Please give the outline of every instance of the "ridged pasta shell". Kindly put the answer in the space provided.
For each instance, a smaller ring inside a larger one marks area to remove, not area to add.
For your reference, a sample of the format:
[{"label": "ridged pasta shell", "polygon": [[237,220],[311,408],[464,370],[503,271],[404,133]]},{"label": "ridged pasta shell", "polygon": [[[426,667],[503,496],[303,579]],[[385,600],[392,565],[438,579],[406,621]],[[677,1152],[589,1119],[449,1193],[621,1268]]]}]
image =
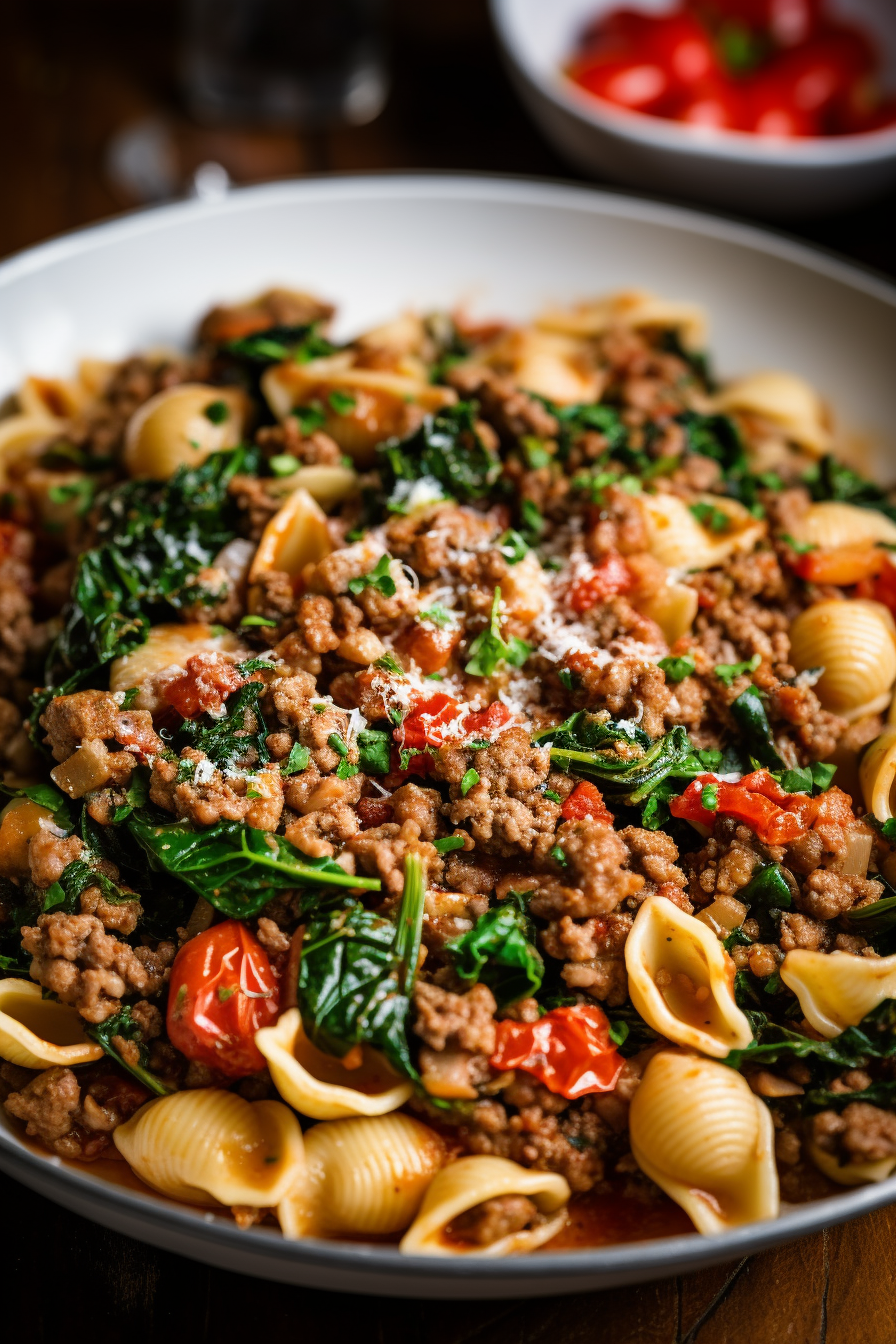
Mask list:
[{"label": "ridged pasta shell", "polygon": [[797,949],[787,953],[780,969],[781,979],[796,995],[804,1015],[814,1029],[827,1038],[838,1036],[849,1026],[856,1025],[885,999],[896,997],[896,955],[884,957],[865,957],[839,951],[828,954],[804,949]]},{"label": "ridged pasta shell", "polygon": [[840,1185],[849,1186],[880,1182],[890,1176],[896,1166],[896,1156],[875,1161],[839,1163],[834,1155],[820,1148],[816,1143],[810,1141],[805,1144],[808,1155],[815,1166],[831,1180]]},{"label": "ridged pasta shell", "polygon": [[824,708],[852,722],[868,714],[881,712],[889,704],[896,675],[896,626],[888,609],[880,603],[852,598],[848,600],[827,600],[812,605],[801,612],[790,627],[791,652],[790,660],[798,672],[815,668],[824,669],[814,689]]},{"label": "ridged pasta shell", "polygon": [[701,306],[691,303],[668,300],[647,291],[629,290],[578,304],[568,309],[550,308],[538,316],[536,325],[543,329],[592,339],[613,327],[678,329],[684,346],[693,350],[703,349],[707,338],[707,324],[705,311]]},{"label": "ridged pasta shell", "polygon": [[7,803],[0,812],[0,876],[13,879],[30,879],[29,843],[41,828],[42,822],[49,822],[52,818],[52,811],[26,798],[16,798]]},{"label": "ridged pasta shell", "polygon": [[257,587],[262,574],[275,570],[285,572],[292,578],[298,578],[307,564],[319,562],[332,551],[326,516],[321,507],[306,490],[300,488],[294,491],[265,527],[249,571],[249,592],[248,603],[250,611],[256,610],[260,599]]},{"label": "ridged pasta shell", "polygon": [[407,1101],[413,1092],[412,1084],[398,1078],[378,1053],[365,1047],[361,1067],[349,1070],[340,1060],[317,1049],[306,1037],[299,1009],[291,1009],[281,1015],[275,1025],[258,1030],[255,1038],[258,1048],[266,1059],[275,1085],[281,1096],[299,1113],[312,1119],[327,1121],[356,1116],[380,1116],[397,1109]]},{"label": "ridged pasta shell", "polygon": [[648,599],[638,601],[637,606],[641,613],[656,622],[670,647],[680,638],[690,632],[698,609],[698,595],[696,589],[681,583],[669,582]]},{"label": "ridged pasta shell", "polygon": [[199,653],[214,652],[237,655],[245,651],[238,637],[230,631],[215,633],[221,629],[197,622],[188,624],[166,623],[150,628],[146,642],[131,652],[112,661],[110,665],[109,683],[111,691],[118,692],[139,685],[152,674],[169,666],[183,666],[189,658]]},{"label": "ridged pasta shell", "polygon": [[[283,422],[295,408],[310,406],[320,410],[324,417],[324,428],[345,452],[364,465],[371,461],[376,444],[391,436],[404,432],[408,402],[430,413],[453,403],[458,399],[454,390],[433,385],[423,376],[416,377],[390,370],[354,367],[355,352],[342,351],[336,354],[298,364],[292,361],[272,366],[261,378],[262,391],[274,415]],[[339,396],[351,398],[352,404],[340,409]]]},{"label": "ridged pasta shell", "polygon": [[[165,389],[149,399],[132,416],[126,427],[123,454],[124,464],[129,476],[166,480],[181,466],[198,466],[213,452],[234,448],[241,442],[249,411],[249,403],[245,393],[239,389],[187,383]],[[224,405],[227,414],[222,418],[207,415],[208,408],[219,403]]]},{"label": "ridged pasta shell", "polygon": [[738,501],[714,495],[701,496],[695,501],[727,515],[730,524],[725,531],[716,532],[703,525],[684,501],[670,494],[644,495],[639,496],[648,526],[650,553],[671,570],[701,570],[720,565],[733,554],[751,550],[766,531],[765,523],[755,518]]},{"label": "ridged pasta shell", "polygon": [[654,896],[642,902],[625,945],[625,960],[630,996],[637,1011],[652,1028],[668,1039],[716,1058],[724,1058],[732,1048],[745,1048],[753,1040],[749,1022],[734,1000],[734,965],[711,930],[704,923],[680,910],[667,898]]},{"label": "ridged pasta shell", "polygon": [[690,1054],[662,1051],[650,1060],[631,1104],[629,1118],[631,1150],[641,1170],[683,1208],[702,1235],[714,1235],[741,1224],[777,1217],[779,1207],[779,1189],[774,1154],[774,1128],[768,1107],[752,1093],[743,1076],[727,1066]]},{"label": "ridged pasta shell", "polygon": [[896,800],[896,726],[890,726],[870,744],[862,758],[859,769],[859,777],[866,808],[880,821],[886,821],[894,816]]},{"label": "ridged pasta shell", "polygon": [[882,543],[896,544],[896,523],[879,511],[836,501],[826,501],[812,504],[804,515],[792,524],[790,534],[796,541],[813,544],[823,549],[834,549]]},{"label": "ridged pasta shell", "polygon": [[277,496],[288,496],[298,489],[303,489],[327,512],[357,492],[359,479],[357,472],[349,466],[318,464],[301,467],[290,475],[273,479],[266,483],[267,489]]},{"label": "ridged pasta shell", "polygon": [[7,467],[13,463],[37,453],[49,439],[59,435],[65,425],[65,421],[51,418],[45,414],[15,414],[0,420],[0,477],[5,477]]},{"label": "ridged pasta shell", "polygon": [[267,1207],[279,1204],[297,1180],[304,1167],[303,1141],[299,1123],[292,1111],[279,1101],[250,1102],[234,1093],[215,1088],[202,1088],[179,1092],[147,1102],[132,1118],[113,1132],[115,1146],[138,1177],[153,1188],[183,1202],[205,1205]]},{"label": "ridged pasta shell", "polygon": [[100,1059],[104,1053],[101,1047],[86,1036],[83,1020],[75,1009],[61,1003],[43,999],[40,985],[23,979],[9,978],[0,981],[0,1058],[26,1069],[43,1069],[53,1066],[75,1066]]},{"label": "ridged pasta shell", "polygon": [[[428,1188],[418,1215],[400,1243],[400,1250],[405,1254],[447,1256],[476,1254],[493,1258],[530,1251],[552,1239],[564,1224],[570,1189],[565,1179],[557,1174],[526,1169],[506,1159],[488,1156],[468,1156],[451,1162],[438,1173]],[[522,1195],[530,1198],[547,1221],[531,1229],[508,1235],[485,1247],[473,1247],[445,1237],[445,1229],[462,1214],[488,1200],[507,1195]]]},{"label": "ridged pasta shell", "polygon": [[411,1223],[432,1180],[445,1158],[445,1144],[437,1133],[412,1117],[398,1113],[387,1116],[334,1120],[311,1127],[305,1135],[306,1172],[277,1208],[283,1234],[289,1239],[311,1236],[353,1235],[386,1236],[403,1230]]},{"label": "ridged pasta shell", "polygon": [[808,382],[796,375],[780,371],[769,371],[754,374],[727,384],[714,398],[715,409],[724,413],[740,412],[758,415],[774,423],[790,441],[817,455],[827,452],[831,446],[831,435],[826,425],[824,406],[817,392]]}]

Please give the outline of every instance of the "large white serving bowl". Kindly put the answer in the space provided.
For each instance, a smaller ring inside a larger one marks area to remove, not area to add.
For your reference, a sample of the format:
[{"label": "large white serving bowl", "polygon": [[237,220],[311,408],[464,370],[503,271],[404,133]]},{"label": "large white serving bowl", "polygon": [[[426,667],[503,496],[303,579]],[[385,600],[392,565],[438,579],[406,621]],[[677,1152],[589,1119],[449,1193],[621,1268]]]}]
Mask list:
[{"label": "large white serving bowl", "polygon": [[[203,309],[217,300],[243,297],[273,283],[309,288],[339,303],[343,332],[373,323],[407,306],[446,307],[465,302],[474,312],[522,317],[545,305],[636,284],[708,305],[719,369],[727,374],[774,366],[792,369],[815,381],[836,408],[844,434],[865,451],[866,467],[890,479],[896,458],[896,289],[871,275],[781,238],[709,217],[620,195],[528,181],[411,176],[402,178],[349,178],[279,184],[239,192],[219,204],[182,203],[102,225],[41,246],[0,265],[0,398],[27,372],[65,373],[83,353],[116,357],[148,345],[185,343]],[[393,1247],[311,1241],[287,1244],[269,1227],[241,1231],[226,1217],[182,1206],[34,1149],[0,1111],[0,1169],[54,1201],[122,1233],[217,1266],[286,1282],[346,1291],[424,1297],[518,1297],[573,1292],[654,1278],[731,1260],[896,1201],[896,1179],[783,1212],[782,1218],[709,1239],[693,1236],[503,1261],[401,1257]]]},{"label": "large white serving bowl", "polygon": [[[585,24],[599,14],[619,7],[623,0],[490,0],[493,21],[509,71],[524,103],[548,139],[567,160],[583,171],[680,198],[699,200],[769,217],[798,216],[839,209],[872,197],[896,181],[896,126],[860,135],[789,140],[760,137],[742,132],[705,130],[619,108],[578,88],[561,73]],[[884,55],[884,86],[896,92],[896,4],[891,0],[827,0],[826,9],[843,19],[859,22],[875,37]],[[677,0],[633,0],[631,7],[657,14],[677,7]]]}]

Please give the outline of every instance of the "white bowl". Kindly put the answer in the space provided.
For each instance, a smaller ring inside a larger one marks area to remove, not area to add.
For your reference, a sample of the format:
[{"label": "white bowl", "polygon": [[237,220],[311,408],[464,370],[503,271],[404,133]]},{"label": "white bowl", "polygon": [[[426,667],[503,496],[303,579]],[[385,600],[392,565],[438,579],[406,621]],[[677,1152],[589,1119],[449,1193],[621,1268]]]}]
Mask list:
[{"label": "white bowl", "polygon": [[[872,470],[883,474],[896,459],[896,390],[891,371],[896,339],[896,289],[842,262],[760,231],[671,207],[586,189],[507,180],[412,176],[282,183],[235,193],[220,203],[186,202],[122,219],[48,243],[0,265],[0,398],[27,372],[66,373],[83,353],[119,357],[146,345],[187,342],[201,312],[215,301],[245,296],[275,283],[310,289],[339,303],[341,331],[350,332],[410,306],[448,307],[465,300],[479,314],[523,317],[546,305],[635,284],[708,305],[712,321],[712,349],[726,374],[777,365],[812,378],[836,407],[843,431],[861,436]],[[896,1201],[896,1179],[784,1211],[780,1220],[743,1227],[715,1239],[690,1236],[511,1260],[402,1258],[394,1247],[313,1241],[285,1243],[271,1227],[240,1230],[225,1216],[175,1204],[119,1177],[113,1184],[101,1167],[68,1164],[28,1143],[0,1109],[0,1169],[54,1201],[119,1232],[230,1270],[326,1289],[419,1297],[520,1298],[642,1281],[732,1260]]]},{"label": "white bowl", "polygon": [[[797,216],[838,209],[875,196],[896,180],[896,126],[860,135],[787,140],[689,126],[616,107],[581,90],[561,73],[585,24],[602,12],[617,8],[623,0],[490,0],[493,22],[515,86],[542,131],[562,155],[579,169],[676,197],[691,198],[766,216]],[[884,86],[896,90],[896,3],[892,0],[827,0],[835,16],[861,23],[876,39],[885,55]],[[672,0],[634,0],[633,7],[658,14],[674,7]]]}]

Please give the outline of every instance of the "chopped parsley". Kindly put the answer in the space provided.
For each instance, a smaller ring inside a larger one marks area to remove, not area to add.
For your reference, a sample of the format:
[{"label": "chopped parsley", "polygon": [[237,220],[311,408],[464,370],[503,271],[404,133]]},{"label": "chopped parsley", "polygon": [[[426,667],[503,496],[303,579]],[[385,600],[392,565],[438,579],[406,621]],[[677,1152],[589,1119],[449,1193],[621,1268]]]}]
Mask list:
[{"label": "chopped parsley", "polygon": [[694,673],[696,665],[693,657],[688,654],[678,657],[669,656],[660,660],[657,666],[664,672],[667,682],[678,683]]},{"label": "chopped parsley", "polygon": [[388,652],[374,662],[373,666],[378,669],[400,677],[404,677],[404,670],[393,655]]},{"label": "chopped parsley", "polygon": [[759,666],[761,662],[761,655],[757,653],[750,660],[732,664],[720,664],[715,666],[714,670],[716,675],[726,686],[730,687],[736,677],[754,672]]},{"label": "chopped parsley", "polygon": [[496,586],[489,624],[472,642],[469,648],[465,670],[468,675],[486,677],[491,676],[501,661],[505,662],[514,667],[522,667],[532,652],[532,646],[515,636],[505,641],[501,634],[501,624],[499,611],[501,598],[501,588]]},{"label": "chopped parsley", "polygon": [[719,508],[706,502],[699,502],[689,506],[689,510],[699,523],[710,531],[720,533],[727,531],[730,525],[729,515]]},{"label": "chopped parsley", "polygon": [[796,540],[791,534],[784,534],[781,539],[785,543],[798,555],[803,555],[818,549],[817,544],[809,542],[803,542]]},{"label": "chopped parsley", "polygon": [[228,419],[230,413],[226,402],[222,400],[217,400],[212,402],[204,408],[203,414],[212,424],[219,425]]},{"label": "chopped parsley", "polygon": [[275,620],[258,615],[250,614],[243,617],[240,622],[241,627],[276,627],[278,623]]},{"label": "chopped parsley", "polygon": [[529,546],[524,537],[516,530],[510,528],[500,539],[498,545],[501,554],[510,566],[520,562],[530,550]]},{"label": "chopped parsley", "polygon": [[349,415],[357,407],[357,400],[355,396],[338,390],[333,390],[328,397],[328,402],[332,410],[337,414],[343,416]]},{"label": "chopped parsley", "polygon": [[564,867],[568,866],[568,862],[564,851],[559,844],[555,844],[549,851],[550,856],[559,864]]},{"label": "chopped parsley", "polygon": [[306,769],[310,760],[310,749],[298,743],[294,743],[286,760],[281,763],[280,769],[281,775],[288,776],[300,773]]},{"label": "chopped parsley", "polygon": [[372,571],[348,581],[348,591],[354,595],[358,595],[367,588],[374,588],[387,597],[393,596],[396,591],[396,583],[390,572],[392,557],[386,552],[380,559]]},{"label": "chopped parsley", "polygon": [[444,854],[464,847],[464,838],[459,835],[452,835],[434,841],[433,846],[439,854]]},{"label": "chopped parsley", "polygon": [[470,768],[465,773],[461,781],[461,796],[465,797],[469,792],[480,780],[480,774],[474,769]]},{"label": "chopped parsley", "polygon": [[458,619],[456,613],[448,610],[437,602],[431,607],[419,613],[417,617],[418,622],[428,621],[442,630],[453,626]]}]

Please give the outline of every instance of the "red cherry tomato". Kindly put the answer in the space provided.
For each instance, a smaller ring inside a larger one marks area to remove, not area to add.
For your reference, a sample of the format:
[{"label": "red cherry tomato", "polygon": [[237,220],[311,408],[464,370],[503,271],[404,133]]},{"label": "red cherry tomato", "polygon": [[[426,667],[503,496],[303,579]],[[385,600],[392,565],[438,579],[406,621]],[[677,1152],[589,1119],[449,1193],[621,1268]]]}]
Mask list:
[{"label": "red cherry tomato", "polygon": [[817,549],[794,557],[790,567],[805,581],[838,586],[851,586],[878,575],[887,567],[891,568],[887,552],[871,546],[856,546],[827,550]]},{"label": "red cherry tomato", "polygon": [[748,116],[743,90],[732,82],[721,77],[702,80],[675,107],[673,115],[675,120],[691,125],[726,130],[741,130],[746,128]]},{"label": "red cherry tomato", "polygon": [[657,110],[670,95],[673,85],[670,73],[657,63],[629,57],[602,57],[570,67],[569,76],[588,92],[629,110],[648,112]]},{"label": "red cherry tomato", "polygon": [[393,735],[399,746],[404,749],[421,750],[427,746],[438,747],[443,744],[449,727],[457,720],[461,712],[458,702],[447,694],[440,692],[425,700],[420,701],[396,728]]},{"label": "red cherry tomato", "polygon": [[535,1076],[551,1091],[572,1100],[591,1093],[608,1092],[614,1089],[624,1063],[609,1035],[609,1023],[603,1011],[595,1005],[578,1005],[552,1010],[533,1024],[507,1020],[496,1023],[496,1049],[490,1060],[492,1067],[499,1070],[517,1069]]},{"label": "red cherry tomato", "polygon": [[890,553],[885,553],[885,563],[875,577],[862,580],[857,586],[856,596],[862,598],[869,598],[879,602],[888,607],[891,612],[896,616],[896,569]]},{"label": "red cherry tomato", "polygon": [[705,16],[717,27],[727,20],[745,25],[756,33],[767,36],[779,47],[792,47],[807,41],[816,30],[821,20],[822,0],[688,0],[688,7]]},{"label": "red cherry tomato", "polygon": [[500,701],[495,701],[485,709],[471,713],[464,719],[463,726],[466,734],[491,740],[492,735],[510,721],[511,713],[507,706]]},{"label": "red cherry tomato", "polygon": [[646,46],[649,54],[667,69],[679,84],[689,86],[720,73],[714,49],[706,29],[691,14],[680,12],[654,18]]},{"label": "red cherry tomato", "polygon": [[576,580],[571,587],[567,596],[567,603],[576,613],[581,614],[612,596],[629,591],[634,586],[634,580],[631,570],[622,556],[613,551],[606,555],[584,575]]},{"label": "red cherry tomato", "polygon": [[605,805],[602,795],[596,785],[588,781],[579,782],[560,807],[563,820],[581,820],[589,818],[612,825],[614,818]]},{"label": "red cherry tomato", "polygon": [[[807,828],[795,809],[788,810],[768,796],[767,787],[758,788],[755,783],[758,777],[767,776],[767,772],[756,772],[736,784],[716,780],[710,775],[703,775],[691,783],[680,797],[671,800],[669,807],[673,816],[713,828],[717,816],[731,816],[748,825],[763,843],[776,845],[785,844],[804,835]],[[707,785],[715,789],[716,807],[712,809],[703,806],[703,792]],[[789,800],[795,796],[784,794],[768,775],[767,784],[779,792],[780,798]]]},{"label": "red cherry tomato", "polygon": [[751,110],[750,129],[760,134],[795,135],[823,134],[825,128],[824,121],[837,107],[858,98],[860,88],[875,66],[874,52],[864,35],[849,27],[828,25],[811,40],[777,57],[753,76],[747,83],[747,94]]},{"label": "red cherry tomato", "polygon": [[275,1021],[279,1011],[279,989],[267,953],[245,924],[229,919],[197,935],[181,948],[171,968],[166,1028],[171,1043],[189,1059],[208,1066],[234,1079],[260,1071],[266,1062],[254,1042],[255,1031]]}]

